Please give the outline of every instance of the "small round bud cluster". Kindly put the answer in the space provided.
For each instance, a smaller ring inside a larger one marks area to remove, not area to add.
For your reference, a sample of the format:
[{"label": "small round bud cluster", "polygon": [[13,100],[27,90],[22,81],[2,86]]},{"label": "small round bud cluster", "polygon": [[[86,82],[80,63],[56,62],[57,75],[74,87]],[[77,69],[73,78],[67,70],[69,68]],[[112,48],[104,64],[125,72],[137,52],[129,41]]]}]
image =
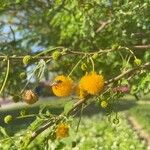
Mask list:
[{"label": "small round bud cluster", "polygon": [[19,75],[20,79],[26,79],[27,77],[27,76],[26,72],[21,72]]},{"label": "small round bud cluster", "polygon": [[57,59],[58,61],[61,56],[62,55],[61,52],[57,51],[54,51],[52,54],[52,56],[53,60],[57,61]]},{"label": "small round bud cluster", "polygon": [[33,104],[37,102],[38,100],[38,95],[34,92],[31,90],[28,90],[24,91],[24,92],[22,96],[23,100],[27,103],[29,104]]},{"label": "small round bud cluster", "polygon": [[97,59],[99,55],[100,54],[96,53],[92,56],[93,59]]},{"label": "small round bud cluster", "polygon": [[102,108],[106,108],[108,106],[108,102],[104,100],[102,101],[101,102],[101,106]]},{"label": "small round bud cluster", "polygon": [[84,62],[81,66],[81,68],[84,72],[85,71],[87,70],[87,66]]},{"label": "small round bud cluster", "polygon": [[28,114],[27,110],[24,109],[20,111],[20,115],[23,116],[27,115]]},{"label": "small round bud cluster", "polygon": [[12,122],[13,121],[13,117],[11,115],[7,115],[6,117],[5,115],[4,121],[7,125],[8,124]]},{"label": "small round bud cluster", "polygon": [[23,57],[23,64],[26,65],[30,64],[31,63],[33,59],[31,55],[27,55]]},{"label": "small round bud cluster", "polygon": [[119,46],[118,44],[114,44],[113,46],[112,44],[112,50],[116,50],[120,47]]},{"label": "small round bud cluster", "polygon": [[141,60],[137,58],[134,60],[134,63],[136,66],[140,66],[142,62],[141,61]]}]

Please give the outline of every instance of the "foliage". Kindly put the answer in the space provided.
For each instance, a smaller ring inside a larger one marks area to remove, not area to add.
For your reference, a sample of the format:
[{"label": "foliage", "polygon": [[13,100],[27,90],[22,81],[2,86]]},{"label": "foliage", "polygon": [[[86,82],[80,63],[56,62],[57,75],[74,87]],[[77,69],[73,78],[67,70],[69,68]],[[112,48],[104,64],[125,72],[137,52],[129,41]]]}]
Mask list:
[{"label": "foliage", "polygon": [[149,125],[150,121],[149,108],[150,107],[149,104],[143,104],[139,106],[138,106],[133,109],[131,109],[131,113],[134,117],[135,115],[135,117],[138,121],[139,122],[140,122],[143,128],[149,132],[150,132],[150,128]]},{"label": "foliage", "polygon": [[[111,122],[109,122],[106,118],[101,116],[102,115],[96,115],[91,118],[85,117],[82,119],[78,133],[76,133],[75,128],[76,130],[76,126],[75,124],[71,126],[72,130],[69,137],[60,141],[52,141],[49,139],[46,140],[44,137],[50,132],[50,128],[47,132],[45,132],[41,135],[30,145],[29,149],[43,149],[43,147],[47,145],[48,150],[49,149],[57,149],[55,150],[62,149],[82,149],[80,150],[89,149],[117,149],[121,150],[128,149],[138,149],[136,150],[146,149],[144,143],[140,142],[137,136],[130,128],[130,127],[124,119],[124,118],[120,117],[120,123],[119,125],[115,125]],[[8,141],[6,146],[6,142],[4,139],[1,146],[0,144],[0,148],[8,149],[9,149],[11,145],[14,149],[18,149],[18,144],[19,146],[18,140],[14,139],[10,139],[9,144]],[[20,131],[21,132],[16,134],[18,135],[21,134],[25,131]],[[14,142],[15,141],[15,146],[13,146],[14,144],[10,144]],[[5,148],[4,147],[5,144]]]},{"label": "foliage", "polygon": [[[150,0],[138,1],[131,1],[93,0],[94,1],[86,0],[74,0],[70,1],[64,0],[47,0],[43,1],[39,0],[35,1],[25,0],[6,0],[0,2],[0,18],[1,22],[0,27],[1,34],[0,43],[0,72],[2,73],[0,77],[0,95],[4,97],[11,96],[14,102],[25,101],[22,95],[27,90],[33,90],[32,94],[35,92],[40,95],[42,89],[48,88],[49,90],[54,89],[61,91],[61,96],[71,95],[72,102],[67,103],[62,113],[58,115],[54,115],[49,112],[43,112],[43,109],[40,109],[38,114],[35,115],[36,119],[24,132],[23,135],[19,133],[14,136],[9,138],[2,127],[2,132],[4,137],[4,141],[14,144],[13,138],[20,137],[16,144],[22,147],[26,148],[36,140],[36,137],[50,130],[49,135],[46,135],[40,139],[39,143],[42,142],[42,146],[49,146],[49,139],[55,140],[56,129],[59,123],[71,123],[70,116],[74,116],[78,113],[80,114],[78,126],[79,127],[83,110],[92,103],[96,103],[100,105],[104,100],[107,104],[104,108],[109,116],[115,112],[116,116],[114,123],[119,123],[117,114],[115,108],[118,99],[128,93],[137,97],[150,91],[150,50],[149,40],[150,18],[149,12],[150,8]],[[67,76],[73,80],[75,84],[69,86],[61,79],[54,81],[52,77],[60,75]],[[91,72],[96,75],[94,79],[91,75],[85,83],[85,87],[78,85],[85,74]],[[35,102],[38,100],[37,96],[35,101],[31,93],[27,95],[29,102]],[[65,94],[62,92],[68,88],[69,93]],[[64,145],[60,142],[60,148]],[[92,92],[94,87],[97,91]],[[79,89],[79,95],[76,93]],[[21,77],[24,73],[24,78]],[[30,118],[30,115],[25,116]],[[21,115],[19,117],[26,117]]]}]

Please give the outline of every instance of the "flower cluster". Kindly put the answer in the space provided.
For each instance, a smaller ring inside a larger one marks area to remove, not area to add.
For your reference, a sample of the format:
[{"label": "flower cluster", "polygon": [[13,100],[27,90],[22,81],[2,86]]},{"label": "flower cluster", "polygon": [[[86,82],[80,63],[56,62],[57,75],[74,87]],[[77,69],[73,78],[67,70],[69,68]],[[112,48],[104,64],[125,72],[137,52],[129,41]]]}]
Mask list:
[{"label": "flower cluster", "polygon": [[[89,73],[85,73],[87,74],[83,76],[79,82],[79,85],[77,87],[77,95],[78,95],[80,99],[84,98],[88,95],[94,95],[98,94],[103,90],[104,84],[104,80],[103,76],[98,74],[95,72],[91,72]],[[69,96],[72,92],[74,85],[72,79],[68,77],[61,75],[63,76],[57,76],[55,79],[53,85],[52,83],[52,87],[53,93],[57,96]]]},{"label": "flower cluster", "polygon": [[58,124],[58,125],[56,129],[56,137],[57,139],[61,139],[69,136],[69,127],[67,123],[62,123]]},{"label": "flower cluster", "polygon": [[95,95],[102,91],[104,86],[104,79],[102,75],[99,75],[95,72],[91,72],[89,73],[88,73],[84,76],[82,77],[79,83],[79,85],[80,89],[81,89],[87,92],[88,94]]},{"label": "flower cluster", "polygon": [[56,77],[52,86],[53,93],[57,96],[60,97],[69,96],[71,93],[73,89],[73,82],[71,78],[61,75],[62,76],[58,76]]}]

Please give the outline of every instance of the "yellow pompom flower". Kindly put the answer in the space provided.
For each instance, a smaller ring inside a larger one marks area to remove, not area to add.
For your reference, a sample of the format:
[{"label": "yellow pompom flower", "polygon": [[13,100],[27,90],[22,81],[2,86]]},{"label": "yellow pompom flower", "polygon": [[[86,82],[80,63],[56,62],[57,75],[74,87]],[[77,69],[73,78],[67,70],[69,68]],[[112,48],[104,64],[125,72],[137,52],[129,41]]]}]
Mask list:
[{"label": "yellow pompom flower", "polygon": [[64,123],[60,123],[56,129],[56,137],[57,139],[61,139],[69,136],[69,128],[68,124]]},{"label": "yellow pompom flower", "polygon": [[104,79],[102,75],[99,75],[95,72],[91,72],[89,73],[88,73],[84,76],[82,77],[79,83],[79,87],[84,91],[85,91],[89,94],[93,95],[97,94],[103,90],[104,84]]},{"label": "yellow pompom flower", "polygon": [[69,96],[71,93],[73,89],[73,82],[71,78],[69,77],[68,77],[61,75],[62,76],[57,76],[54,80],[54,84],[52,86],[52,90],[55,95],[59,97]]},{"label": "yellow pompom flower", "polygon": [[104,100],[101,102],[101,107],[104,108],[106,108],[108,106],[108,102]]}]

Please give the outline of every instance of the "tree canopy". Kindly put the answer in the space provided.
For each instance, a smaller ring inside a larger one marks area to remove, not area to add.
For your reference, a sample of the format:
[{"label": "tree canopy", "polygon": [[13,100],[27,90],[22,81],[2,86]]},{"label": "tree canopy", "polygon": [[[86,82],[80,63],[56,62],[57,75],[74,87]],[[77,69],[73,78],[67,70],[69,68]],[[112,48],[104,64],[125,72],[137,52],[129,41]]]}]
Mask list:
[{"label": "tree canopy", "polygon": [[[37,102],[37,95],[29,89],[37,90],[37,86],[43,81],[47,81],[49,85],[43,85],[49,87],[60,83],[65,86],[66,94],[72,87],[72,80],[76,80],[73,88],[79,84],[82,89],[81,93],[82,98],[74,104],[71,103],[67,104],[64,116],[51,116],[50,121],[27,140],[27,144],[34,140],[39,134],[49,127],[52,123],[56,124],[62,121],[66,121],[68,116],[77,108],[82,109],[82,104],[85,104],[85,99],[90,99],[92,96],[94,103],[96,98],[102,102],[101,106],[105,108],[110,103],[114,104],[115,100],[127,93],[134,95],[137,99],[141,94],[147,94],[150,90],[150,4],[150,0],[133,0],[135,1],[125,0],[116,1],[110,0],[37,0],[33,1],[29,0],[0,0],[0,70],[1,74],[0,79],[0,96],[12,96],[14,102],[21,101],[24,96],[27,103]],[[56,83],[52,83],[53,77],[58,75],[59,79]],[[108,107],[108,113],[112,113],[112,107]],[[25,93],[22,98],[22,93],[26,90],[30,90]],[[60,93],[57,95],[68,95]],[[67,92],[68,84],[70,89]],[[67,130],[66,125],[62,125]],[[34,101],[29,102],[30,98]],[[35,123],[39,122],[38,118]]]},{"label": "tree canopy", "polygon": [[[20,0],[12,1],[6,0],[1,2],[0,10],[1,14],[0,18],[1,22],[0,27],[1,33],[0,50],[3,55],[9,55],[7,56],[17,55],[22,56],[28,54],[33,54],[43,50],[61,46],[62,47],[70,49],[74,51],[91,52],[108,49],[116,49],[120,46],[122,50],[108,53],[99,57],[95,63],[95,69],[104,73],[107,78],[113,77],[119,73],[121,68],[124,67],[131,68],[134,59],[134,55],[144,63],[150,59],[149,47],[150,48],[149,42],[150,40],[149,27],[150,15],[149,9],[150,5],[148,0],[142,1],[130,1],[126,0],[122,1],[118,1],[104,0],[100,1],[96,0],[92,1],[85,0],[81,1],[54,0],[39,0],[35,1],[25,0]],[[8,89],[12,86],[12,90],[19,80],[15,82],[13,76],[17,76],[13,72],[21,73],[25,68],[17,61],[11,61],[10,78]],[[54,70],[64,70],[67,74],[71,69],[69,66],[77,61],[77,57],[73,59],[71,55],[71,59],[63,58],[63,62],[55,65],[56,66],[49,69]],[[5,70],[6,63],[2,62],[1,65],[1,73]],[[75,76],[80,76],[79,70],[74,72]],[[5,77],[3,72],[1,78]]]}]

